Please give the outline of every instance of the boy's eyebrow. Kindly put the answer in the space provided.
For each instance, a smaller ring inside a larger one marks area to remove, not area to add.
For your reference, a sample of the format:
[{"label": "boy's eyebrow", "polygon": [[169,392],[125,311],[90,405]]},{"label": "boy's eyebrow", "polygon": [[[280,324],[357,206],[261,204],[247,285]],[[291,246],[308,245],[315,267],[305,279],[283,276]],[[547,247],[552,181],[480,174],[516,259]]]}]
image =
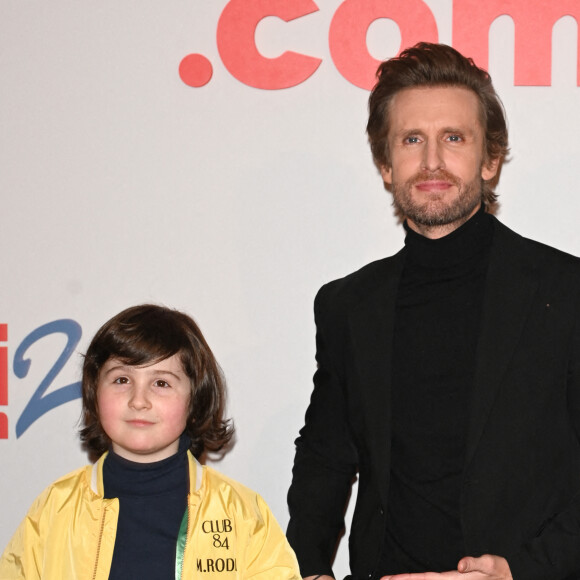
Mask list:
[{"label": "boy's eyebrow", "polygon": [[128,365],[119,364],[114,366],[113,366],[105,370],[104,371],[105,374],[108,374],[115,371],[124,370],[130,367],[126,366]]},{"label": "boy's eyebrow", "polygon": [[[138,367],[135,365],[128,365],[120,363],[110,368],[105,371],[105,376],[113,372],[124,371],[128,371],[135,368],[144,368],[146,371],[148,367]],[[156,369],[149,374],[167,374],[172,376],[177,379],[181,379],[178,375],[172,371],[164,369]]]},{"label": "boy's eyebrow", "polygon": [[172,371],[163,369],[158,369],[156,370],[151,372],[151,374],[165,374],[170,375],[176,378],[176,379],[180,379],[179,375],[178,375]]}]

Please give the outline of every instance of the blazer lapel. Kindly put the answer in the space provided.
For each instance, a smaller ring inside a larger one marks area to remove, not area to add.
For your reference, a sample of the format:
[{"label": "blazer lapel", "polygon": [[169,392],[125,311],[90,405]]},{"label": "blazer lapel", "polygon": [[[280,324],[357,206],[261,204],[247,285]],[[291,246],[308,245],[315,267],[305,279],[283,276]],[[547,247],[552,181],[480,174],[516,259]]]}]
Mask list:
[{"label": "blazer lapel", "polygon": [[510,359],[523,329],[538,283],[533,266],[524,252],[521,243],[523,239],[497,221],[489,262],[482,314],[481,327],[471,406],[471,416],[466,449],[466,468],[471,462]]},{"label": "blazer lapel", "polygon": [[[388,481],[390,468],[390,387],[392,360],[392,348],[396,295],[404,261],[404,249],[391,258],[385,261],[383,269],[377,273],[372,289],[361,295],[361,300],[351,312],[349,318],[356,376],[360,390],[359,394],[362,406],[361,414],[365,421],[364,429],[369,447],[380,481]],[[386,487],[380,489],[384,494],[383,500],[386,504]]]}]

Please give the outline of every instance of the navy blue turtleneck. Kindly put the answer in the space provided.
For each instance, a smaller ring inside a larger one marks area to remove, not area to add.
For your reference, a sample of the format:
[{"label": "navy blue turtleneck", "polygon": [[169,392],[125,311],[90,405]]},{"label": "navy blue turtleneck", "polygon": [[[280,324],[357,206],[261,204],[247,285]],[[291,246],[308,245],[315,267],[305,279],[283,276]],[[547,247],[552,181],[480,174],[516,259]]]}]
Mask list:
[{"label": "navy blue turtleneck", "polygon": [[168,458],[154,463],[138,463],[127,460],[110,451],[103,465],[105,498],[118,498],[120,509],[112,563],[109,580],[126,580],[130,578],[145,578],[155,580],[175,580],[176,543],[181,522],[187,506],[188,485],[187,438],[181,437],[178,453]]}]

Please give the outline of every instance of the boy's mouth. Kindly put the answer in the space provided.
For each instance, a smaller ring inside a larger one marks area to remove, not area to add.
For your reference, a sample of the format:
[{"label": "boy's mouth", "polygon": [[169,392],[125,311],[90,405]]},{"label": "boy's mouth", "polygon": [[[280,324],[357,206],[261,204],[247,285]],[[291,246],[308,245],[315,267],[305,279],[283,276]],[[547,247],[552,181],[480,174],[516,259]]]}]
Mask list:
[{"label": "boy's mouth", "polygon": [[131,425],[137,427],[146,427],[154,424],[153,422],[141,419],[133,419],[126,422],[130,424]]}]

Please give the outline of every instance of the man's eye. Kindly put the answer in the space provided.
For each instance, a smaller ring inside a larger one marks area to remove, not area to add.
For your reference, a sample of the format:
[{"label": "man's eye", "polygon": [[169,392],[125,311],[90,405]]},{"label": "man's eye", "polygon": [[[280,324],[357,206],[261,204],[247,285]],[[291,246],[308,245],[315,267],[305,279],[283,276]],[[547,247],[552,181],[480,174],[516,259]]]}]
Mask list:
[{"label": "man's eye", "polygon": [[449,141],[454,142],[458,142],[462,141],[462,137],[459,135],[450,135],[448,138]]},{"label": "man's eye", "polygon": [[155,386],[165,388],[170,387],[169,383],[166,381],[162,380],[158,380],[154,382]]},{"label": "man's eye", "polygon": [[415,136],[411,136],[406,138],[405,138],[404,142],[407,143],[411,144],[418,143],[419,141],[419,137]]}]

